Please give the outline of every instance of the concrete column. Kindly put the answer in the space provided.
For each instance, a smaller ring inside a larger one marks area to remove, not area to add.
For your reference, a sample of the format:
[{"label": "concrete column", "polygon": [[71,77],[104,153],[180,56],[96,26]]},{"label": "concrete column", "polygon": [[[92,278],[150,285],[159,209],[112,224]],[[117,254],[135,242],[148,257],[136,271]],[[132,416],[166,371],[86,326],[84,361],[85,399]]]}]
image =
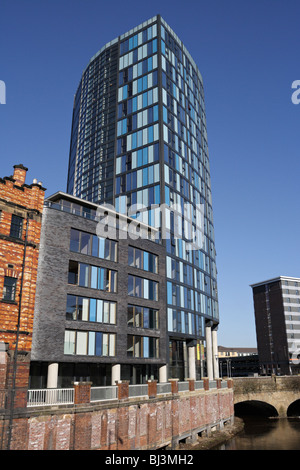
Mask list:
[{"label": "concrete column", "polygon": [[214,377],[215,379],[219,378],[219,370],[218,351],[217,334],[217,330],[212,330],[212,347],[213,361],[213,365]]},{"label": "concrete column", "polygon": [[47,384],[47,388],[57,388],[58,380],[58,367],[59,367],[58,363],[49,363],[48,365]]},{"label": "concrete column", "polygon": [[119,364],[114,364],[113,366],[112,364],[111,379],[112,385],[115,385],[117,380],[119,382],[121,379],[121,365]]},{"label": "concrete column", "polygon": [[211,380],[213,379],[213,368],[212,349],[212,343],[211,326],[207,326],[205,327],[206,341],[206,351],[207,371],[207,375],[210,381]]},{"label": "concrete column", "polygon": [[164,365],[159,367],[159,381],[160,383],[167,382],[167,365]]},{"label": "concrete column", "polygon": [[196,380],[196,365],[195,361],[196,347],[194,346],[188,348],[188,352],[189,368],[189,378],[195,380]]}]

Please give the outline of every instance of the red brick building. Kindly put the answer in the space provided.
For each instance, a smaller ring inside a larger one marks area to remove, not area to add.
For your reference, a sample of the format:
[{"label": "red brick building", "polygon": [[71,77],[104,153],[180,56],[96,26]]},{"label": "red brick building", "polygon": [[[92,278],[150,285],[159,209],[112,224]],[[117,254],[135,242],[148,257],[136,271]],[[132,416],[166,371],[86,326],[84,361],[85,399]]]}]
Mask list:
[{"label": "red brick building", "polygon": [[25,184],[27,168],[20,164],[14,166],[13,176],[5,177],[0,179],[0,408],[12,409],[11,402],[17,408],[25,405],[28,383],[35,297],[40,235],[45,188],[35,179],[32,184]]}]

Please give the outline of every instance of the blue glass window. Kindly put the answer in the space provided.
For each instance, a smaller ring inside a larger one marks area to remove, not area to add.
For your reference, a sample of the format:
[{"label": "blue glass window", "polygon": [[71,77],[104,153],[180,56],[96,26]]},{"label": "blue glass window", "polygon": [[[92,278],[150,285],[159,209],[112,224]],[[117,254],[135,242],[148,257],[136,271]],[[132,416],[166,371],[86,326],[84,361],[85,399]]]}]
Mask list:
[{"label": "blue glass window", "polygon": [[172,283],[168,281],[167,284],[167,303],[171,305],[172,305]]},{"label": "blue glass window", "polygon": [[143,83],[142,78],[139,78],[138,81],[138,93],[141,93],[143,90]]},{"label": "blue glass window", "polygon": [[154,185],[155,191],[155,204],[160,204],[160,185],[156,185],[155,187]]},{"label": "blue glass window", "polygon": [[150,126],[148,129],[148,141],[149,143],[153,142],[154,139],[153,126]]},{"label": "blue glass window", "polygon": [[101,356],[102,354],[102,333],[100,332],[96,332],[96,340],[95,355],[97,356]]},{"label": "blue glass window", "polygon": [[137,115],[135,114],[133,114],[132,119],[132,130],[136,130],[137,128]]},{"label": "blue glass window", "polygon": [[104,270],[102,269],[98,270],[101,272],[99,272],[98,281],[98,289],[103,290],[104,290]]},{"label": "blue glass window", "polygon": [[168,112],[166,107],[164,105],[163,108],[163,120],[167,125],[168,121]]},{"label": "blue glass window", "polygon": [[148,77],[147,75],[142,78],[143,82],[143,86],[142,87],[143,91],[147,89],[148,87]]},{"label": "blue glass window", "polygon": [[143,101],[143,108],[147,107],[148,103],[148,93],[146,92],[147,93],[143,93],[142,97]]},{"label": "blue glass window", "polygon": [[165,203],[168,205],[170,205],[170,190],[168,186],[166,184],[165,189]]},{"label": "blue glass window", "polygon": [[143,59],[142,66],[142,74],[146,74],[148,71],[148,63],[146,58],[144,61]]},{"label": "blue glass window", "polygon": [[148,203],[150,207],[152,205],[155,204],[154,193],[154,188],[153,186],[149,188],[148,199]]},{"label": "blue glass window", "polygon": [[138,167],[142,166],[143,164],[143,152],[142,150],[138,150],[138,156],[137,163]]},{"label": "blue glass window", "polygon": [[91,268],[91,288],[95,288],[96,290],[97,286],[97,267],[93,266]]},{"label": "blue glass window", "polygon": [[117,177],[116,180],[116,194],[120,194],[120,177]]},{"label": "blue glass window", "polygon": [[133,133],[135,134],[132,134],[132,147],[134,150],[137,146],[137,133]]},{"label": "blue glass window", "polygon": [[142,150],[143,156],[143,163],[141,164],[146,165],[148,162],[148,147],[146,147]]},{"label": "blue glass window", "polygon": [[135,112],[137,111],[137,97],[136,97],[132,99],[132,111]]},{"label": "blue glass window", "polygon": [[143,169],[143,184],[144,186],[148,184],[148,167],[147,167]]},{"label": "blue glass window", "polygon": [[154,166],[152,165],[148,167],[148,184],[153,184],[154,182]]},{"label": "blue glass window", "polygon": [[153,109],[152,107],[148,109],[148,122],[149,124],[153,122]]},{"label": "blue glass window", "polygon": [[96,299],[90,299],[90,315],[89,320],[95,322],[96,320]]},{"label": "blue glass window", "polygon": [[154,161],[158,161],[159,159],[159,146],[158,144],[154,144]]}]

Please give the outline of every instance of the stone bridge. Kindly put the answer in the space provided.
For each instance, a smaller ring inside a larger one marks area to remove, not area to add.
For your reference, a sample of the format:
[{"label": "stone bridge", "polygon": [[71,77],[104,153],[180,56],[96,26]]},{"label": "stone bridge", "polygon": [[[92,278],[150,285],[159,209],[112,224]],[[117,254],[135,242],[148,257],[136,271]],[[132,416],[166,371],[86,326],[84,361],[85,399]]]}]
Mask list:
[{"label": "stone bridge", "polygon": [[247,414],[247,408],[251,415],[254,411],[260,411],[267,416],[276,416],[281,417],[296,416],[300,416],[300,376],[268,376],[264,377],[255,377],[233,378],[235,415],[243,414]]}]

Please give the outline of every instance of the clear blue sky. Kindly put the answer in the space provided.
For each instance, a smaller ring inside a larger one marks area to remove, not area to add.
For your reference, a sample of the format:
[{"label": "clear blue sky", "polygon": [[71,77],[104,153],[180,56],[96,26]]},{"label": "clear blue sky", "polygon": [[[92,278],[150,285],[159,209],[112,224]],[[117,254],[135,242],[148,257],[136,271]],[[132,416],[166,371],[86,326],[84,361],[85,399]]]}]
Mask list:
[{"label": "clear blue sky", "polygon": [[300,0],[164,0],[147,2],[134,0],[106,2],[99,0],[1,0],[0,15],[0,80],[5,81],[7,89],[7,105],[0,105],[0,139],[1,177],[12,174],[14,164],[21,163],[29,167],[28,184],[36,177],[47,189],[46,196],[66,188],[66,183],[73,99],[82,72],[90,59],[105,43],[157,14],[161,14],[181,39],[198,65],[204,78],[217,255],[220,313],[219,344],[226,346],[256,346],[256,340],[252,293],[249,284],[280,275],[300,277],[299,252],[299,138],[300,106],[291,104],[292,82],[300,79],[299,58],[300,30]]}]

